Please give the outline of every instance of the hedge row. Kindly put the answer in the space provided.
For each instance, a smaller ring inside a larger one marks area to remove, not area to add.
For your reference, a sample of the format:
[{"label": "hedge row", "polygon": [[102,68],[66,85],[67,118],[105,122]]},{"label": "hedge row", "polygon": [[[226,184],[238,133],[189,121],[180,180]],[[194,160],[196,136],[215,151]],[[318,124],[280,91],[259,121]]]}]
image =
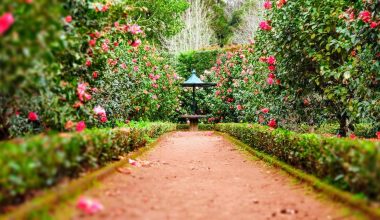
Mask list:
[{"label": "hedge row", "polygon": [[119,157],[146,144],[149,138],[157,137],[163,133],[175,130],[176,125],[169,123],[131,123],[129,126],[112,129],[100,129],[88,130],[81,133],[63,133],[51,135],[39,135],[28,138],[9,141],[0,143],[0,207],[7,205],[20,203],[28,196],[36,190],[52,186],[65,178],[74,178],[86,171],[100,167],[113,160],[119,160]]},{"label": "hedge row", "polygon": [[299,134],[287,130],[279,129],[272,129],[268,127],[254,124],[217,124],[215,127],[216,130],[227,133],[240,140],[257,150],[264,152],[308,173],[316,176],[341,189],[362,195],[374,200],[380,200],[380,142],[375,142],[363,140],[354,140],[346,138],[326,137],[315,134]]}]

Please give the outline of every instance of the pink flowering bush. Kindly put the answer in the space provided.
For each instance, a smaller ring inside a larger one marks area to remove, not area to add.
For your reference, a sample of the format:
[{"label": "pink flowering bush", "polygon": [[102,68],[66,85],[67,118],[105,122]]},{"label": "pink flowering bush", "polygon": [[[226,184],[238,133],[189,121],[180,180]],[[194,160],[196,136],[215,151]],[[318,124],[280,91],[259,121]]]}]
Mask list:
[{"label": "pink flowering bush", "polygon": [[[0,7],[0,139],[47,130],[59,130],[74,131],[76,125],[83,121],[88,127],[99,126],[113,126],[128,119],[149,119],[154,120],[170,114],[176,102],[175,96],[176,84],[169,75],[175,75],[169,63],[164,60],[162,52],[145,50],[149,45],[148,40],[158,43],[159,37],[172,35],[180,30],[180,15],[189,5],[184,1],[161,0],[152,2],[127,0],[122,2],[69,0],[37,1],[15,1],[5,0]],[[147,76],[151,73],[161,77],[153,87],[155,91],[151,91],[152,86],[145,82],[143,86],[138,85],[140,76]],[[134,92],[145,91],[154,98],[135,99]],[[99,116],[92,111],[97,104],[105,108],[106,114]],[[38,114],[38,120],[28,120],[29,111]],[[145,59],[150,61],[152,66],[148,68],[144,66]],[[116,71],[118,78],[110,78]],[[135,113],[138,108],[143,109],[139,114]],[[119,95],[126,95],[120,99]],[[138,60],[136,64],[131,61]],[[135,57],[129,59],[130,55]]]},{"label": "pink flowering bush", "polygon": [[[364,1],[328,0],[324,1],[312,0],[290,1],[280,0],[271,2],[273,7],[269,10],[265,10],[265,15],[255,36],[256,52],[262,59],[257,60],[268,63],[267,72],[271,73],[266,80],[268,84],[274,85],[278,82],[282,86],[273,88],[270,92],[283,100],[275,104],[283,106],[287,111],[277,115],[287,119],[292,119],[297,123],[305,123],[313,125],[330,120],[339,121],[341,134],[346,135],[349,130],[354,130],[354,124],[363,122],[371,123],[380,129],[380,88],[380,48],[379,44],[380,28],[380,1]],[[268,9],[269,2],[262,7]],[[261,73],[265,69],[259,69]],[[283,125],[288,123],[279,123]]]}]

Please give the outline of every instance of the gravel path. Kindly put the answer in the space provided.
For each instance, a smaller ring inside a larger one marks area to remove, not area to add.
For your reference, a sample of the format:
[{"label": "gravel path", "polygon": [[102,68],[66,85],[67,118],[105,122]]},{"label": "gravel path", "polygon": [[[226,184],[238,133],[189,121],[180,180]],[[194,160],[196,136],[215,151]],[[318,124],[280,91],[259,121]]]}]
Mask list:
[{"label": "gravel path", "polygon": [[95,199],[104,205],[104,210],[94,215],[86,215],[76,210],[72,219],[167,219],[249,219],[253,220],[278,219],[355,219],[348,216],[341,206],[328,201],[296,181],[292,178],[278,169],[269,166],[258,160],[252,160],[246,155],[239,151],[229,142],[222,137],[209,132],[175,132],[162,138],[157,146],[142,159],[150,161],[150,165],[143,167],[123,168],[113,175],[103,181],[100,186],[87,191],[84,195]]}]

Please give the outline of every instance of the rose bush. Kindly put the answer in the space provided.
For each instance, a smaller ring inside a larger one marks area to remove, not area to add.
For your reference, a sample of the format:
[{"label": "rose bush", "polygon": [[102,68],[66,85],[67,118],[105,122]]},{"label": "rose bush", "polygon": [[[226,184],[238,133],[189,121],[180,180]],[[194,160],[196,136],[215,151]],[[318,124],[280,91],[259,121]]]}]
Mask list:
[{"label": "rose bush", "polygon": [[[263,56],[270,54],[276,57],[276,75],[286,89],[289,106],[297,111],[300,118],[304,120],[309,117],[299,109],[306,109],[316,105],[321,107],[316,109],[314,115],[323,115],[325,119],[334,118],[340,122],[340,134],[345,135],[349,128],[354,131],[354,127],[349,125],[363,121],[373,123],[379,128],[380,89],[379,84],[380,73],[379,54],[379,39],[380,33],[378,25],[380,20],[379,15],[380,2],[374,1],[360,1],[330,0],[326,1],[308,0],[300,1],[280,1],[272,8],[267,7],[265,19],[255,37],[257,50]],[[314,123],[321,119],[312,118]]]},{"label": "rose bush", "polygon": [[[18,1],[6,1],[0,7],[0,63],[2,67],[0,71],[0,114],[0,138],[47,130],[73,130],[77,127],[101,125],[114,126],[117,121],[143,118],[154,120],[169,116],[176,104],[176,76],[169,64],[163,59],[165,55],[155,50],[153,46],[149,46],[148,41],[158,42],[158,37],[174,35],[181,27],[180,15],[187,7],[186,1],[161,0],[157,1],[81,1],[77,0],[45,1]],[[105,114],[99,116],[92,110],[98,105],[105,108]],[[153,91],[149,74],[154,74],[157,82]],[[32,120],[28,116],[32,112],[39,116]],[[149,61],[152,66],[146,67],[144,61]],[[116,77],[111,77],[113,72],[118,72]],[[136,108],[144,109],[136,114]],[[135,64],[131,61],[135,59],[139,61]],[[134,97],[134,93],[139,93],[139,97]],[[144,50],[149,47],[153,50]],[[147,97],[142,97],[141,92]]]}]

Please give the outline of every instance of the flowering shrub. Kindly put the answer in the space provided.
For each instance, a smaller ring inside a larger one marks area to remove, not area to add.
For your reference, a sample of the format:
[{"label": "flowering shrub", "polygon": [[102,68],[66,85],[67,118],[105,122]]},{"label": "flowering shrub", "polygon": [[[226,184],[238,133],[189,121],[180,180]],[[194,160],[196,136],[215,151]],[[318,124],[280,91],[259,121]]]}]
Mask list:
[{"label": "flowering shrub", "polygon": [[[311,0],[302,0],[300,1],[277,1],[276,6],[270,7],[268,1],[264,6],[266,10],[265,20],[260,25],[260,29],[255,36],[257,52],[264,57],[270,55],[276,58],[276,68],[269,66],[269,71],[276,71],[276,76],[287,91],[276,90],[277,95],[285,98],[289,108],[294,110],[300,119],[313,123],[320,122],[321,118],[329,119],[333,117],[340,122],[340,133],[345,136],[349,128],[354,129],[350,124],[357,123],[362,121],[373,123],[379,128],[380,92],[379,86],[380,72],[379,40],[380,32],[379,24],[380,20],[380,1],[363,1],[329,0],[325,1]],[[272,84],[273,80],[268,78],[267,82]],[[316,110],[306,110],[314,106]],[[314,112],[311,114],[304,114],[308,112]]]},{"label": "flowering shrub", "polygon": [[[79,0],[33,1],[7,1],[0,6],[0,74],[0,139],[45,130],[81,130],[85,127],[99,126],[113,126],[119,121],[144,118],[154,120],[170,116],[177,102],[176,97],[178,79],[169,64],[164,60],[165,56],[149,45],[148,40],[158,42],[159,37],[174,35],[181,27],[180,15],[187,7],[186,1],[161,0],[157,1],[83,1]],[[98,114],[92,110],[97,106],[104,108],[104,114]],[[150,79],[148,74],[154,74],[155,79]],[[32,111],[36,116],[29,117]],[[145,62],[150,63],[151,66],[145,66]],[[113,73],[116,77],[111,77]]]}]

